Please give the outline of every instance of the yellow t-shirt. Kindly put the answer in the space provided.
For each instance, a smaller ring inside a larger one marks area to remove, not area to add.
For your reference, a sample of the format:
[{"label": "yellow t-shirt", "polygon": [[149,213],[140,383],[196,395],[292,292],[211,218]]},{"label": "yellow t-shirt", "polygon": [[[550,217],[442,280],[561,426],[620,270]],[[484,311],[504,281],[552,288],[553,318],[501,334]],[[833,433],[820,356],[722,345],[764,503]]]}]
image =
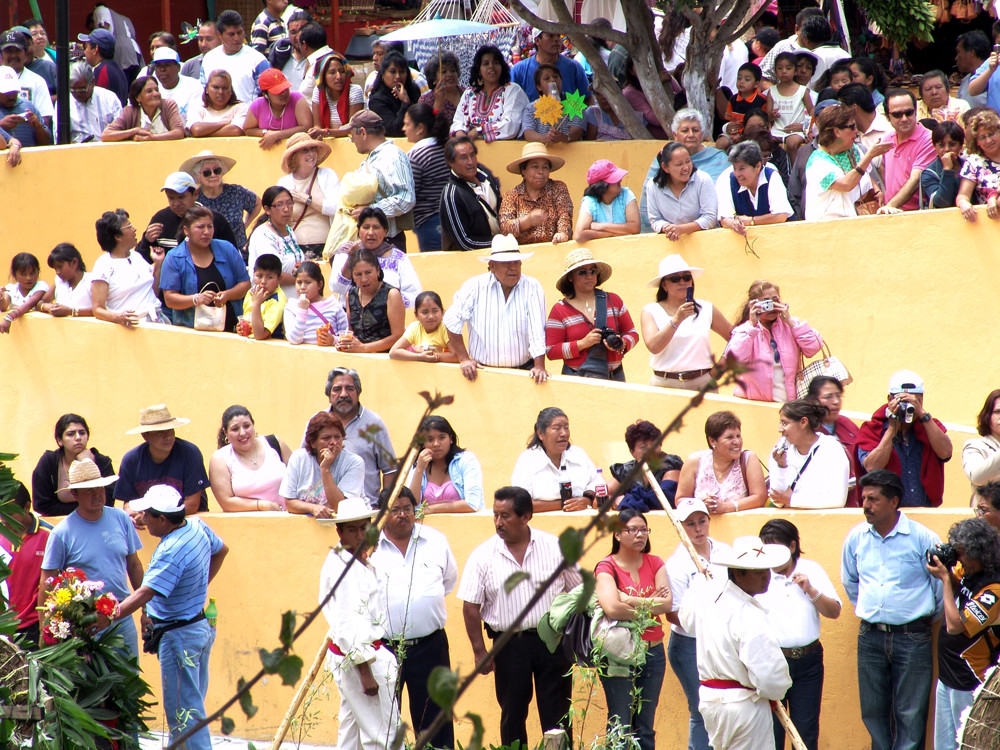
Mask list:
[{"label": "yellow t-shirt", "polygon": [[[284,309],[287,303],[287,297],[279,286],[273,295],[264,301],[261,305],[261,314],[265,328],[273,333],[282,322]],[[249,291],[244,299],[243,308],[244,317],[249,323],[252,313],[252,302],[251,295]],[[252,331],[249,337],[253,338]]]},{"label": "yellow t-shirt", "polygon": [[403,338],[409,342],[411,350],[417,351],[431,347],[438,352],[444,352],[448,350],[446,327],[442,323],[432,332],[427,332],[419,321],[412,321],[404,331]]}]

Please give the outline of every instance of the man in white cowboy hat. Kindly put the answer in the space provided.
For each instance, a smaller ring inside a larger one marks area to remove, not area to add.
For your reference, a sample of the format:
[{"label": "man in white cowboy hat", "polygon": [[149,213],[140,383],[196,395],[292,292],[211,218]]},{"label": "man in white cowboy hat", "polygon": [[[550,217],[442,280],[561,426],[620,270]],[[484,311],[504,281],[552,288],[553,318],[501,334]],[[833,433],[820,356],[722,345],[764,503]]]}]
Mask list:
[{"label": "man in white cowboy hat", "polygon": [[[206,716],[205,695],[208,683],[210,651],[215,639],[215,628],[206,620],[203,610],[207,601],[208,585],[218,572],[229,550],[221,538],[199,519],[186,519],[186,509],[180,494],[172,487],[156,484],[132,505],[135,511],[144,513],[149,533],[161,539],[153,553],[140,587],[120,603],[112,618],[115,622],[142,608],[146,608],[154,630],[160,636],[156,652],[161,668],[163,708],[172,739],[177,739],[186,729]],[[209,728],[205,727],[186,740],[186,747],[192,750],[212,750]]]},{"label": "man in white cowboy hat", "polygon": [[763,543],[758,537],[738,537],[731,548],[720,549],[713,556],[711,563],[729,568],[725,583],[706,583],[688,592],[679,612],[680,624],[697,638],[697,661],[701,683],[699,708],[713,748],[717,750],[775,750],[771,702],[782,699],[792,683],[786,661],[767,622],[765,608],[753,597],[768,590],[771,569],[785,565],[790,560],[790,550],[783,545]]},{"label": "man in white cowboy hat", "polygon": [[141,528],[141,516],[130,508],[130,502],[143,496],[150,487],[162,484],[171,486],[183,495],[187,512],[191,514],[208,511],[206,491],[208,480],[201,451],[193,443],[176,437],[174,428],[190,424],[190,419],[173,417],[164,403],[140,409],[140,425],[127,431],[128,435],[141,434],[144,442],[126,453],[120,464],[120,477],[115,492],[115,499],[124,501],[126,511]]},{"label": "man in white cowboy hat", "polygon": [[338,747],[342,750],[385,750],[395,737],[399,723],[399,713],[395,697],[398,669],[395,657],[384,643],[387,612],[378,592],[379,585],[374,571],[367,561],[368,550],[364,546],[365,530],[376,513],[363,497],[347,497],[339,503],[335,522],[340,543],[330,551],[322,567],[319,597],[321,603],[343,574],[334,594],[322,607],[329,624],[330,644],[325,666],[333,675],[340,693],[341,705],[338,717]]},{"label": "man in white cowboy hat", "polygon": [[[443,320],[449,335],[449,347],[458,359],[464,376],[474,382],[480,366],[528,369],[534,382],[541,383],[548,379],[545,363],[545,302],[543,289],[535,278],[521,275],[521,262],[534,254],[521,252],[514,235],[498,235],[493,238],[490,255],[478,258],[488,264],[488,272],[474,277],[465,282],[456,294]],[[466,323],[469,329],[468,349],[462,334]]]},{"label": "man in white cowboy hat", "polygon": [[[90,458],[71,463],[68,473],[69,488],[77,502],[77,508],[50,533],[43,558],[38,603],[43,606],[49,586],[48,579],[71,566],[83,571],[89,580],[104,581],[104,592],[112,592],[120,602],[130,595],[130,587],[137,589],[142,585],[143,569],[137,554],[142,544],[128,515],[118,508],[105,506],[104,487],[119,479],[116,475],[102,477],[98,467]],[[116,624],[130,656],[138,658],[138,638],[133,618],[126,617]]]}]

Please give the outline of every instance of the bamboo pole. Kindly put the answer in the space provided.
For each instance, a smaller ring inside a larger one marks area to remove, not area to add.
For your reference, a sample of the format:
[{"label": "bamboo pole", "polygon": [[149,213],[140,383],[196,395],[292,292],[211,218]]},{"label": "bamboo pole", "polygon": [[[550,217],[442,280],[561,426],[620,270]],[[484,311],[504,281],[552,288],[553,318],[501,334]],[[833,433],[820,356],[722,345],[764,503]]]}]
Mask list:
[{"label": "bamboo pole", "polygon": [[270,746],[270,750],[279,750],[282,743],[289,729],[293,717],[298,710],[324,662],[331,641],[329,637],[326,637],[301,685],[296,692]]}]

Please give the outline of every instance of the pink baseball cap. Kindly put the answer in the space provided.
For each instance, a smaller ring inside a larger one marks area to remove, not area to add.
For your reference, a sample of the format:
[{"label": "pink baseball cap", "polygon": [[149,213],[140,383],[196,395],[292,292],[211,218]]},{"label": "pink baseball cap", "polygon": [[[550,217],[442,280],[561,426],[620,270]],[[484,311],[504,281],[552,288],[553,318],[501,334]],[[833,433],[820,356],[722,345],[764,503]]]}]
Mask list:
[{"label": "pink baseball cap", "polygon": [[260,90],[275,94],[279,94],[286,90],[291,88],[291,84],[280,70],[269,68],[260,75],[258,82]]},{"label": "pink baseball cap", "polygon": [[606,160],[599,160],[590,166],[587,172],[586,177],[589,186],[601,181],[611,184],[620,182],[629,171],[617,167],[613,162]]}]

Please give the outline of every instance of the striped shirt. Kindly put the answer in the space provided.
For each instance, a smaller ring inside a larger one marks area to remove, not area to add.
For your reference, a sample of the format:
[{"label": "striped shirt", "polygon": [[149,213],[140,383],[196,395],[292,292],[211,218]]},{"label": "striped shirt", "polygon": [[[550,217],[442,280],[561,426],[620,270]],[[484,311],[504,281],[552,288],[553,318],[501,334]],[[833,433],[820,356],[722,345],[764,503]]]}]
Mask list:
[{"label": "striped shirt", "polygon": [[285,306],[283,319],[286,340],[291,344],[317,344],[317,328],[330,323],[330,334],[339,335],[349,328],[347,316],[339,299],[332,296],[317,300],[306,309],[302,309],[295,300]]},{"label": "striped shirt", "polygon": [[450,170],[444,157],[444,146],[438,144],[435,138],[425,138],[415,144],[407,154],[411,165],[416,202],[413,209],[414,225],[419,226],[432,216],[438,213],[441,194],[451,174]]},{"label": "striped shirt", "polygon": [[252,26],[250,36],[250,45],[257,51],[266,56],[275,42],[289,36],[281,18],[274,18],[265,8],[257,17]]},{"label": "striped shirt", "polygon": [[543,289],[536,279],[522,275],[505,300],[502,285],[491,271],[466,281],[454,297],[453,305],[446,312],[443,322],[449,333],[460,335],[466,322],[469,328],[468,351],[471,358],[484,365],[494,367],[520,367],[530,360],[545,354],[545,302]]},{"label": "striped shirt", "polygon": [[223,541],[205,524],[198,518],[189,518],[182,526],[163,537],[153,554],[143,579],[143,586],[149,587],[158,594],[148,603],[148,612],[152,617],[163,620],[185,620],[196,616],[204,607],[207,596],[210,559],[224,547]]},{"label": "striped shirt", "polygon": [[399,218],[411,212],[415,204],[414,179],[410,163],[405,153],[393,143],[386,140],[370,152],[360,166],[378,179],[377,199],[371,206],[381,209],[389,220],[388,236],[393,237],[401,231],[397,224]]},{"label": "striped shirt", "polygon": [[[554,305],[546,322],[546,333],[547,355],[550,360],[564,359],[569,367],[576,369],[580,367],[588,356],[588,350],[579,348],[579,341],[595,328],[596,320],[592,323],[584,314],[564,299]],[[611,366],[621,362],[624,355],[638,343],[638,334],[627,308],[619,296],[613,293],[607,293],[607,314],[604,326],[621,334],[625,345],[622,351],[605,349],[607,361]],[[596,345],[603,347],[603,342]]]},{"label": "striped shirt", "polygon": [[[474,550],[467,561],[457,595],[460,600],[481,606],[481,619],[494,630],[503,631],[510,628],[518,614],[525,607],[540,585],[549,577],[563,560],[557,537],[546,532],[531,528],[529,541],[522,563],[518,563],[501,538],[495,535]],[[523,630],[535,628],[543,615],[548,611],[556,595],[570,591],[582,581],[579,571],[575,566],[564,571],[527,613],[518,627]],[[526,572],[530,578],[519,583],[509,593],[504,590],[504,583],[512,574]]]}]

